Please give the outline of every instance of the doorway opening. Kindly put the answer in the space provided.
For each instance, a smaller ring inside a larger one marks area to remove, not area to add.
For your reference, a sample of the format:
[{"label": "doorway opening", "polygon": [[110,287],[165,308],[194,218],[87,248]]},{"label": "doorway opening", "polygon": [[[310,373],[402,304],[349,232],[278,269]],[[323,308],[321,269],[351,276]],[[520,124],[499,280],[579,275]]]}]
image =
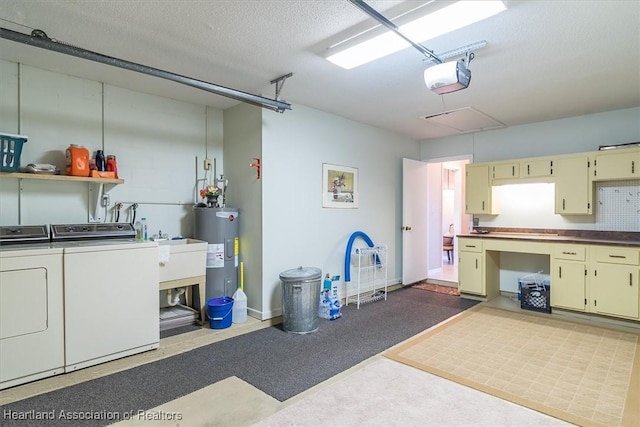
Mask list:
[{"label": "doorway opening", "polygon": [[436,159],[428,163],[435,163],[434,167],[439,167],[441,171],[441,180],[428,183],[431,195],[435,192],[441,194],[440,200],[436,202],[438,198],[434,198],[434,204],[429,210],[427,221],[432,224],[440,223],[439,233],[431,232],[428,237],[428,247],[432,251],[441,255],[437,257],[429,257],[431,261],[428,271],[428,281],[437,284],[457,287],[458,282],[457,261],[457,235],[468,232],[472,216],[464,214],[464,166],[471,161],[471,156],[463,156],[458,158]]}]

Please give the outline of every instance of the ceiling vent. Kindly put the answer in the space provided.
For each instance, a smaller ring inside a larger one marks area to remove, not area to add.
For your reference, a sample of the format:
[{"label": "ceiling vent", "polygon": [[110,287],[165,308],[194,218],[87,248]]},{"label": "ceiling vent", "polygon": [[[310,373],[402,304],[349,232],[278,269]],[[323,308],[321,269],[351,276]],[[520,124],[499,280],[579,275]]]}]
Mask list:
[{"label": "ceiling vent", "polygon": [[426,116],[424,118],[427,123],[452,130],[460,134],[497,129],[505,127],[504,124],[481,112],[471,107],[464,107],[462,108]]}]

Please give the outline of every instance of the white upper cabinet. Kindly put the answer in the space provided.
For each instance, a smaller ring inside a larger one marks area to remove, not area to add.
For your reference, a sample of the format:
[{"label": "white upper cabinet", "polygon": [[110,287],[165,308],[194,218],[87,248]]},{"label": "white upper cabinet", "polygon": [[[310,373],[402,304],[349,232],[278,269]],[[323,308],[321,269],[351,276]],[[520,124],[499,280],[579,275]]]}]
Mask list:
[{"label": "white upper cabinet", "polygon": [[555,176],[555,213],[564,215],[573,214],[592,214],[592,193],[591,184],[589,180],[589,168],[590,164],[588,155],[585,153],[576,155],[564,156],[559,157],[556,161]]},{"label": "white upper cabinet", "polygon": [[617,180],[630,179],[636,179],[640,178],[640,147],[625,149],[614,149],[595,152],[593,156],[593,172],[591,177],[593,181]]}]

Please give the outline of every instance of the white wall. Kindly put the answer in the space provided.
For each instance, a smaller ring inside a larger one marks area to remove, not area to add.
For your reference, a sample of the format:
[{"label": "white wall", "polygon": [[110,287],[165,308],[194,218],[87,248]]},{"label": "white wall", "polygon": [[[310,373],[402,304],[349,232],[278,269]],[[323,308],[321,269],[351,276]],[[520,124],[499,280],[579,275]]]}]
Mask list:
[{"label": "white wall", "polygon": [[[426,160],[472,154],[475,162],[479,162],[591,151],[597,150],[600,145],[620,144],[640,141],[640,107],[622,110],[519,126],[493,131],[421,141],[421,159]],[[614,226],[596,210],[596,215],[578,215],[564,216],[554,214],[554,184],[518,184],[494,187],[494,195],[499,201],[500,215],[479,215],[480,226],[552,229],[611,230]],[[549,273],[549,257],[505,253],[501,255],[500,290],[516,293],[518,277],[535,272]],[[624,221],[622,231],[638,231],[637,208],[625,215],[626,204],[619,204],[609,209],[630,220]],[[623,183],[640,189],[640,180]],[[595,204],[600,192],[597,185],[594,194]]]},{"label": "white wall", "polygon": [[[131,219],[130,205],[138,202],[137,218],[147,217],[151,235],[161,230],[171,236],[193,236],[192,206],[195,200],[196,176],[204,177],[203,162],[205,156],[222,155],[222,111],[133,91],[23,65],[0,60],[0,87],[2,91],[0,106],[2,116],[0,131],[27,135],[29,139],[22,149],[21,165],[32,163],[51,163],[64,171],[65,164],[64,151],[71,143],[83,145],[92,153],[99,149],[117,156],[119,176],[126,182],[108,187],[112,205],[103,213],[107,221],[115,220],[115,202],[122,202],[124,206],[119,218],[121,222]],[[19,180],[3,178],[0,182],[0,225],[29,224],[88,223],[88,184],[82,182],[23,180],[21,190]]]},{"label": "white wall", "polygon": [[[640,141],[640,107],[578,117],[519,126],[494,131],[421,141],[421,158],[425,160],[469,154],[473,155],[474,162],[479,162],[591,151],[597,150],[600,145],[620,144]],[[597,221],[597,215],[579,215],[563,216],[554,214],[554,186],[542,184],[519,184],[514,185],[494,187],[494,196],[498,201],[500,214],[495,216],[487,215],[478,215],[480,226],[596,230],[604,229],[601,221]],[[597,203],[598,192],[596,190],[594,203]],[[638,231],[636,228],[625,231]]]},{"label": "white wall", "polygon": [[597,150],[599,146],[640,141],[640,107],[627,109],[512,127],[498,130],[440,138],[422,141],[420,146],[422,160],[472,154],[474,162],[479,162],[591,151]]},{"label": "white wall", "polygon": [[[344,289],[344,261],[347,242],[352,233],[359,230],[365,232],[376,243],[386,243],[389,247],[389,280],[397,283],[401,276],[401,246],[402,157],[418,159],[419,149],[417,141],[300,105],[294,105],[292,110],[280,115],[265,110],[262,115],[263,211],[263,286],[265,310],[271,310],[270,316],[280,314],[281,302],[279,273],[300,266],[321,268],[323,272],[341,276],[341,294]],[[358,168],[359,209],[334,209],[321,207],[322,163],[330,163]]]},{"label": "white wall", "polygon": [[[216,159],[217,174],[224,173],[229,180],[227,204],[240,209],[240,258],[245,264],[245,286],[251,315],[265,319],[281,314],[279,272],[302,265],[316,266],[329,273],[344,276],[343,266],[346,244],[350,235],[357,230],[365,231],[375,242],[389,244],[389,279],[398,282],[401,275],[401,158],[419,158],[419,147],[417,141],[299,105],[282,115],[243,104],[225,111],[137,92],[27,66],[0,60],[1,131],[29,135],[20,163],[51,163],[64,170],[64,150],[72,143],[84,145],[92,152],[98,149],[117,156],[119,173],[125,184],[108,186],[112,205],[103,213],[108,222],[114,219],[116,201],[125,204],[119,221],[131,220],[130,204],[139,203],[137,218],[147,217],[151,234],[160,230],[171,235],[193,236],[192,206],[205,179],[212,180],[212,171],[204,173],[204,158]],[[0,179],[0,225],[88,222],[89,210],[88,184],[81,182]],[[321,208],[321,174],[323,162],[356,167],[359,172],[360,208],[352,210]],[[263,162],[263,177],[258,181],[255,169],[249,166],[255,156]]]},{"label": "white wall", "polygon": [[229,181],[227,192],[227,206],[238,208],[239,212],[239,259],[244,265],[244,291],[247,296],[248,313],[253,317],[261,319],[267,319],[273,316],[263,316],[265,306],[262,290],[262,281],[263,251],[268,250],[263,247],[262,179],[258,179],[256,170],[249,165],[254,162],[254,158],[262,158],[262,112],[261,108],[245,104],[241,104],[224,111],[224,148],[225,168],[224,172]]}]

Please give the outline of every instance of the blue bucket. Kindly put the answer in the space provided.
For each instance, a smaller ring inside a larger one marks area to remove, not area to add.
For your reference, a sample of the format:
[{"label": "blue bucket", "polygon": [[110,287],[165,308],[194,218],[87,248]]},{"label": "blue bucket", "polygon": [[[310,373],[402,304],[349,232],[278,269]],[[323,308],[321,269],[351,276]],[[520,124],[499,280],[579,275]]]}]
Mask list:
[{"label": "blue bucket", "polygon": [[222,329],[230,327],[232,322],[232,316],[233,298],[226,296],[214,298],[207,301],[207,316],[209,320],[210,329]]}]

